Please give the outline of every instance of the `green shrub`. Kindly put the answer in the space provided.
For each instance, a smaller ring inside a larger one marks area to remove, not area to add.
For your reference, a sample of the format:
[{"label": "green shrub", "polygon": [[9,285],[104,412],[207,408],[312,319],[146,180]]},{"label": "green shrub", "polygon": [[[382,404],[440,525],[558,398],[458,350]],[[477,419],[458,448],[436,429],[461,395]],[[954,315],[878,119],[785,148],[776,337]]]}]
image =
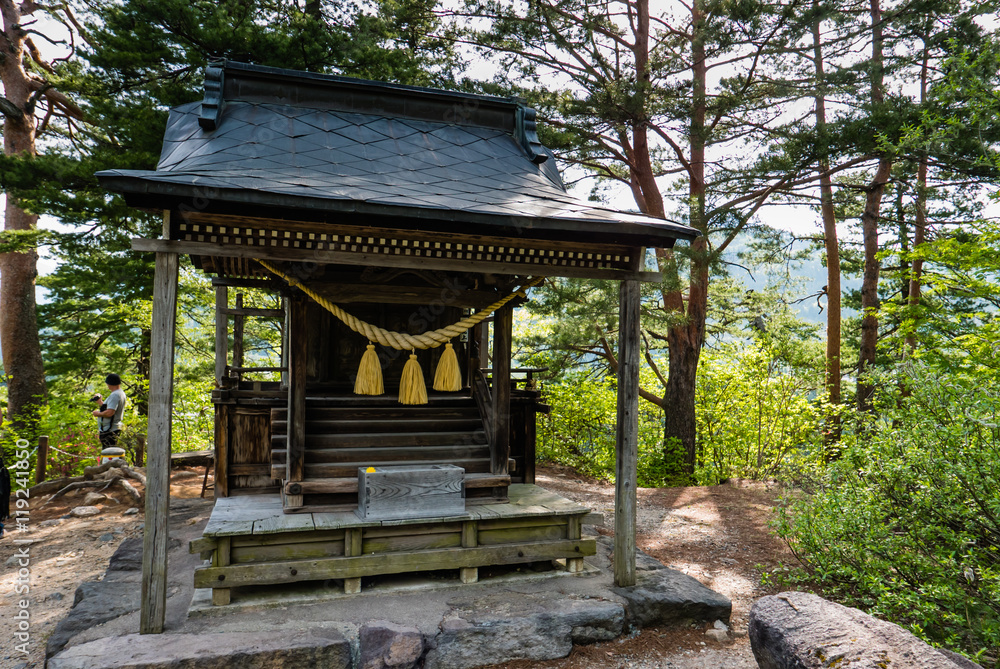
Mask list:
[{"label": "green shrub", "polygon": [[[615,454],[617,390],[613,379],[595,379],[569,374],[561,381],[546,384],[543,391],[544,401],[552,407],[549,416],[539,416],[537,435],[537,457],[541,460],[568,465],[587,475],[606,480],[613,480],[615,471]],[[645,487],[655,487],[671,483],[670,472],[676,470],[664,458],[662,411],[648,402],[640,401],[639,432],[638,485]]]},{"label": "green shrub", "polygon": [[742,348],[727,347],[718,352],[704,351],[700,365],[696,396],[698,457],[695,478],[702,485],[714,484],[725,478],[743,478],[759,480],[792,475],[806,467],[813,469],[822,458],[819,408],[807,399],[809,385],[797,371],[784,364],[769,343],[760,340]]},{"label": "green shrub", "polygon": [[904,626],[926,640],[977,657],[986,664],[994,663],[1000,649],[1000,384],[995,377],[935,373],[931,368],[918,365],[903,368],[896,379],[882,379],[878,420],[866,422],[854,435],[846,435],[842,459],[831,466],[823,489],[781,511],[777,528],[826,594]]}]

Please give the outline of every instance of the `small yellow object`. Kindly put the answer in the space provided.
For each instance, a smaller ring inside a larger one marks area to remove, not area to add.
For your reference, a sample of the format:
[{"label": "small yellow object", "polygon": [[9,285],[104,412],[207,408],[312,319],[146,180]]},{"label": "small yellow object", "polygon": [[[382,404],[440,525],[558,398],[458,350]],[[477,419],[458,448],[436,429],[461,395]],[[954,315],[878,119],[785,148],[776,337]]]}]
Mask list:
[{"label": "small yellow object", "polygon": [[435,374],[433,385],[433,389],[437,391],[450,392],[455,392],[461,390],[461,374],[455,352],[451,343],[447,343],[438,363]]},{"label": "small yellow object", "polygon": [[374,473],[376,472],[376,468],[372,466],[369,466],[366,470],[365,469],[366,473]]},{"label": "small yellow object", "polygon": [[415,354],[411,352],[409,359],[405,364],[400,383],[399,402],[406,405],[422,405],[428,403],[427,393],[422,370]]},{"label": "small yellow object", "polygon": [[360,395],[382,395],[384,392],[381,365],[373,344],[369,343],[361,360],[354,388],[354,393]]}]

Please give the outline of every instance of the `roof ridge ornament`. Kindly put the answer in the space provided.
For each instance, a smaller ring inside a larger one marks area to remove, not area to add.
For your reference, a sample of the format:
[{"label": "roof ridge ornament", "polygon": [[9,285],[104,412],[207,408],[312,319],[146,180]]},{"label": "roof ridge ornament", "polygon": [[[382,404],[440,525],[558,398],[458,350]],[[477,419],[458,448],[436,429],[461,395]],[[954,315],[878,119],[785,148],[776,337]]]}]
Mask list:
[{"label": "roof ridge ornament", "polygon": [[211,61],[206,66],[205,71],[204,88],[205,92],[198,121],[202,129],[208,131],[215,130],[221,121],[225,105],[223,94],[225,69],[227,60],[223,58]]},{"label": "roof ridge ornament", "polygon": [[518,102],[515,118],[515,138],[524,149],[530,159],[534,164],[539,165],[547,161],[549,156],[545,152],[537,134],[537,113],[535,109]]}]

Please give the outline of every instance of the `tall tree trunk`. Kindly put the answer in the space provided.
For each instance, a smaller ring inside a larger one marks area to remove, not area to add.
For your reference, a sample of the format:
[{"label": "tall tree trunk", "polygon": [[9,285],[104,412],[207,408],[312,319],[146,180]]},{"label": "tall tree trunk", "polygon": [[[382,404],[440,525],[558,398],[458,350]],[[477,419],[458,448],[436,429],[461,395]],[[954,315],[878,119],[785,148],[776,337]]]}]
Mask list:
[{"label": "tall tree trunk", "polygon": [[[917,176],[917,189],[915,207],[915,225],[913,249],[916,253],[925,241],[926,223],[926,187],[928,167],[928,161],[926,153],[922,153],[919,160]],[[916,320],[916,310],[920,303],[921,291],[922,259],[916,256],[912,262],[908,294],[908,318],[912,321]],[[926,100],[929,69],[929,47],[925,39],[922,61],[920,85],[920,99],[922,106]],[[904,355],[911,355],[916,347],[916,322],[909,325],[912,329],[906,334]]]},{"label": "tall tree trunk", "polygon": [[[687,474],[693,474],[697,456],[695,398],[695,387],[697,371],[704,334],[709,280],[708,265],[709,248],[706,235],[691,242],[691,259],[685,322],[671,327],[668,333],[670,363],[664,395],[664,407],[668,414],[665,423],[665,440],[678,439],[683,447]],[[702,0],[696,0],[692,5],[692,101],[690,131],[689,192],[689,224],[707,235],[705,216],[705,136],[707,68],[705,51]],[[683,297],[678,291],[664,297],[665,307],[684,313]]]},{"label": "tall tree trunk", "polygon": [[877,256],[878,248],[878,226],[881,201],[891,172],[892,158],[884,157],[879,161],[876,173],[867,190],[865,207],[862,216],[862,230],[864,242],[864,267],[861,291],[861,305],[863,314],[861,328],[857,393],[857,406],[860,411],[871,411],[874,387],[863,378],[873,367],[876,361],[878,333],[878,310],[879,306],[878,289],[880,266]]},{"label": "tall tree trunk", "polygon": [[[841,402],[841,273],[838,233],[833,198],[832,182],[829,172],[829,158],[825,154],[819,160],[821,206],[827,269],[827,329],[825,386],[830,404],[833,409],[826,418],[825,443],[828,458],[834,457],[841,430],[838,406]],[[818,13],[818,0],[813,0],[813,8],[817,13],[813,23],[814,61],[817,93],[815,99],[815,121],[818,140],[825,148],[827,137],[825,98],[825,76],[821,34],[821,19]]]},{"label": "tall tree trunk", "polygon": [[[864,268],[861,292],[862,321],[859,354],[857,405],[860,411],[871,411],[873,387],[863,377],[871,370],[876,361],[878,333],[878,286],[880,267],[877,256],[878,246],[878,229],[880,205],[890,175],[893,162],[892,156],[886,154],[880,158],[875,175],[867,189],[865,207],[862,216],[862,231],[864,243]],[[884,103],[883,76],[883,30],[880,0],[871,0],[870,7],[872,32],[871,89],[872,102],[876,107]]]},{"label": "tall tree trunk", "polygon": [[[23,253],[8,253],[0,255],[0,340],[3,364],[8,386],[8,415],[16,427],[32,431],[37,425],[35,409],[44,403],[46,391],[44,370],[38,333],[35,293],[37,252],[33,249]],[[6,155],[35,155],[35,127],[31,86],[23,66],[26,32],[21,26],[23,22],[21,11],[11,0],[0,0],[6,46],[0,65],[0,79],[3,83],[4,151]],[[9,231],[22,231],[35,229],[37,217],[21,208],[17,200],[7,193],[4,228]]]}]

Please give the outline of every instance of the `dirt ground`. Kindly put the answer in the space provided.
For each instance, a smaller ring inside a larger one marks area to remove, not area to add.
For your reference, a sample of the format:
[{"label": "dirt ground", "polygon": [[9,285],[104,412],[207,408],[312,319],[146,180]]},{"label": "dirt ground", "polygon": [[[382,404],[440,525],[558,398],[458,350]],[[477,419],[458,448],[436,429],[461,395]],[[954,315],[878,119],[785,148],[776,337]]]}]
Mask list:
[{"label": "dirt ground", "polygon": [[[717,486],[639,490],[638,546],[668,566],[688,574],[733,600],[731,642],[723,645],[706,637],[704,629],[647,629],[638,634],[607,643],[575,648],[568,658],[546,662],[511,662],[500,666],[511,669],[543,668],[574,669],[601,667],[648,669],[756,669],[746,634],[747,616],[754,599],[770,592],[760,586],[761,572],[795,561],[785,545],[766,529],[772,507],[785,490],[754,483],[735,483]],[[5,565],[0,578],[0,669],[42,669],[46,638],[72,606],[74,593],[80,583],[101,578],[115,549],[126,537],[141,536],[142,514],[124,515],[132,504],[124,494],[112,492],[113,498],[100,503],[101,514],[91,518],[68,518],[71,509],[82,504],[83,490],[43,506],[45,499],[31,500],[29,534],[8,533],[0,542],[0,559]],[[596,531],[611,536],[614,516],[614,486],[585,478],[568,468],[538,467],[537,483],[603,513],[607,524]],[[15,650],[17,603],[26,596],[16,592],[18,573],[15,539],[30,538],[30,655],[26,658]],[[204,468],[173,469],[170,494],[180,499],[200,496]]]},{"label": "dirt ground", "polygon": [[[86,518],[73,518],[68,515],[73,508],[81,505],[88,490],[72,491],[46,505],[47,496],[31,500],[28,518],[28,533],[17,533],[14,522],[4,523],[8,531],[0,541],[0,559],[4,566],[0,574],[0,669],[41,669],[44,665],[44,651],[47,638],[73,605],[75,590],[80,583],[101,579],[106,571],[110,557],[126,537],[141,536],[143,520],[142,509],[133,515],[125,514],[135,504],[124,492],[108,489],[109,498],[97,504],[101,511],[99,515]],[[176,498],[198,497],[201,492],[204,468],[172,470],[171,495]],[[15,649],[22,642],[15,638],[18,601],[29,598],[30,631],[29,654],[27,658]],[[14,539],[30,539],[32,543],[27,546],[30,577],[28,593],[17,592],[24,588],[18,581],[19,551],[25,544],[15,545]],[[133,479],[132,484],[142,493],[143,485]]]}]

